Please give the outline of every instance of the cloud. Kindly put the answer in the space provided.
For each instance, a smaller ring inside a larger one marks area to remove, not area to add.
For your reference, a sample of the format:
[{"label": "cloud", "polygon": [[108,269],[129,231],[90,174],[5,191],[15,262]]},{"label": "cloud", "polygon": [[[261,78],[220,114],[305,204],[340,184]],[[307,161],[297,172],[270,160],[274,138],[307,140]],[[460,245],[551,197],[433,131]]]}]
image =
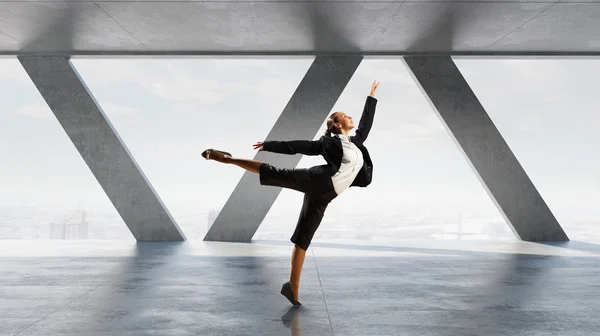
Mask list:
[{"label": "cloud", "polygon": [[[72,62],[92,88],[105,85],[129,83],[137,85],[158,97],[177,102],[211,105],[230,99],[241,93],[254,93],[262,95],[274,96],[295,89],[302,79],[293,70],[283,74],[278,70],[291,68],[285,64],[293,64],[288,60],[281,64],[276,64],[270,67],[267,60],[220,60],[197,62],[193,60],[115,60],[111,59],[99,60],[87,60],[77,59]],[[198,67],[209,69],[209,74],[203,74],[198,71]],[[304,72],[307,60],[302,61],[299,71]],[[241,73],[242,70],[249,70],[249,73]],[[297,62],[295,68],[298,69]],[[260,72],[260,76],[255,75]]]},{"label": "cloud", "polygon": [[410,137],[414,136],[419,137],[424,137],[437,135],[442,134],[446,132],[441,125],[430,125],[425,122],[421,123],[408,123],[400,125],[399,129],[397,134],[406,137]]},{"label": "cloud", "polygon": [[263,77],[259,79],[252,85],[248,85],[247,83],[239,82],[231,84],[230,88],[238,92],[251,93],[267,96],[276,97],[283,95],[291,97],[294,92],[300,83],[301,79],[289,79],[289,76],[283,76],[279,77]]},{"label": "cloud", "polygon": [[219,70],[228,70],[251,67],[256,68],[260,68],[262,69],[269,68],[273,61],[277,61],[277,58],[273,59],[265,58],[255,58],[249,59],[231,58],[233,59],[227,59],[226,63],[222,61],[221,62],[217,61],[215,62],[214,67]]},{"label": "cloud", "polygon": [[163,143],[159,144],[156,148],[157,152],[156,153],[161,156],[168,157],[178,156],[187,157],[191,155],[198,155],[203,148],[200,144],[196,144],[189,141],[174,141],[170,143]]},{"label": "cloud", "polygon": [[[39,119],[52,119],[54,116],[51,110],[44,101],[31,104],[23,105],[11,111],[12,114],[24,116]],[[107,102],[100,104],[104,112],[108,112],[109,116],[113,116],[115,115],[136,118],[139,114],[139,110],[136,108]]]},{"label": "cloud", "polygon": [[107,112],[111,116],[115,115],[119,116],[135,118],[139,116],[139,109],[135,107],[126,106],[112,103],[110,102],[101,102],[100,105],[103,111]]},{"label": "cloud", "polygon": [[518,131],[547,133],[563,127],[566,132],[587,129],[598,122],[600,118],[595,112],[598,108],[596,89],[600,72],[600,63],[596,60],[574,59],[526,59],[484,60],[471,59],[457,61],[457,65],[484,107],[501,132]]},{"label": "cloud", "polygon": [[159,97],[170,100],[179,102],[190,101],[197,101],[206,104],[213,104],[223,101],[226,97],[221,92],[228,90],[216,81],[201,79],[194,79],[184,75],[179,74],[171,78],[165,78],[161,81],[154,80],[150,82],[141,83],[142,87]]},{"label": "cloud", "polygon": [[16,57],[12,58],[0,58],[0,80],[5,81],[9,81],[13,83],[28,84],[34,87],[34,85],[29,76]]},{"label": "cloud", "polygon": [[368,78],[369,81],[364,84],[366,92],[370,88],[373,79],[387,85],[396,85],[400,84],[409,85],[413,85],[414,81],[410,75],[408,75],[406,67],[402,59],[399,58],[395,59],[364,59],[357,72],[357,75],[364,78]]},{"label": "cloud", "polygon": [[37,119],[49,119],[54,117],[52,112],[45,102],[38,102],[38,103],[23,105],[17,108],[12,111],[13,114],[20,115]]},{"label": "cloud", "polygon": [[92,88],[105,85],[129,83],[138,85],[158,97],[174,101],[200,101],[208,104],[217,103],[225,98],[219,93],[225,90],[220,83],[213,80],[198,78],[193,78],[185,73],[185,69],[181,66],[175,66],[168,60],[115,60],[109,59],[107,60],[74,60],[73,62],[85,81],[89,83]]},{"label": "cloud", "polygon": [[[156,60],[91,60],[73,59],[73,63],[86,82],[93,87],[105,85],[129,83],[136,84],[158,97],[174,101],[192,101],[213,104],[221,101],[226,98],[222,93],[227,91],[226,87],[216,81],[199,78],[194,78],[187,74],[184,67],[171,64],[168,60],[164,61]],[[30,84],[33,88],[33,83],[17,59],[13,58],[0,59],[0,79],[23,84]]]}]

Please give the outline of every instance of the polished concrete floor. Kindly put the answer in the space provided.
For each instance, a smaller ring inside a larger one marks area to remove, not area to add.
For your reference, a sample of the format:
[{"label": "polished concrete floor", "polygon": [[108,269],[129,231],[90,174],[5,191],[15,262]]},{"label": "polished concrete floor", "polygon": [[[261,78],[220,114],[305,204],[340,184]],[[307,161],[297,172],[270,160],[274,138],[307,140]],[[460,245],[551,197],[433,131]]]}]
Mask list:
[{"label": "polished concrete floor", "polygon": [[300,300],[305,305],[294,309],[279,292],[282,283],[288,279],[291,243],[266,241],[243,244],[190,241],[183,243],[133,243],[125,241],[0,241],[0,335],[320,335],[376,335],[599,335],[600,326],[600,244],[571,242],[563,245],[538,244],[513,241],[412,241],[366,245],[351,242],[314,245],[308,252],[302,277]]}]

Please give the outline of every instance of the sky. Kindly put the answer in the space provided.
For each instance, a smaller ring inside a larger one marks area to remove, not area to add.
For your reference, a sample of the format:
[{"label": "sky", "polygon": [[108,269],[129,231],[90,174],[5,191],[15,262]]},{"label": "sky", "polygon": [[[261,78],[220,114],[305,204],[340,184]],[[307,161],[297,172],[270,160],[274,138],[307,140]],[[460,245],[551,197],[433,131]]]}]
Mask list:
[{"label": "sky", "polygon": [[[164,203],[176,219],[222,207],[243,174],[240,168],[206,161],[199,155],[205,148],[220,148],[240,157],[254,158],[252,144],[265,138],[313,61],[313,57],[288,58],[195,59],[105,59],[75,58],[71,61]],[[454,58],[456,64],[525,170],[558,219],[567,222],[583,216],[600,216],[595,200],[600,199],[600,159],[596,152],[600,142],[598,132],[600,101],[597,96],[600,79],[600,61],[587,59],[496,59]],[[365,58],[331,111],[345,111],[358,121],[373,79],[381,82],[377,93],[378,103],[374,124],[366,144],[374,163],[373,182],[369,188],[350,188],[328,207],[331,221],[353,213],[364,214],[377,210],[379,216],[393,221],[397,213],[416,217],[434,214],[454,220],[459,214],[480,213],[502,222],[500,214],[400,58],[380,59]],[[18,61],[12,58],[0,58],[0,85],[3,95],[0,117],[0,205],[67,206],[79,203],[114,211],[108,199]],[[277,215],[286,215],[296,221],[303,195],[284,189],[259,231],[279,224]],[[298,166],[303,167],[325,163],[321,158],[304,156]],[[313,139],[319,138],[325,129],[323,124]]]}]

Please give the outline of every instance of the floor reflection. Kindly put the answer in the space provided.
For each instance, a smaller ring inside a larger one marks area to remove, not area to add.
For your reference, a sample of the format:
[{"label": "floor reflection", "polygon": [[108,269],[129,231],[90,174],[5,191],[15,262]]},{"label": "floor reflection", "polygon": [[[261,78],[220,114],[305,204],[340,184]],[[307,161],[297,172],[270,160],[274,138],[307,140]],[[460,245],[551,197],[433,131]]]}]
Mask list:
[{"label": "floor reflection", "polygon": [[90,301],[84,301],[81,306],[73,305],[79,309],[86,310],[91,309],[91,313],[87,316],[87,320],[81,322],[89,330],[103,330],[108,320],[112,326],[123,326],[138,320],[144,320],[144,311],[158,305],[160,299],[155,291],[158,284],[168,281],[170,273],[167,269],[172,261],[176,259],[185,247],[184,242],[137,242],[131,256],[124,258],[110,274],[110,278],[90,294]]},{"label": "floor reflection", "polygon": [[[34,304],[35,314],[48,317],[35,322],[28,313],[0,316],[0,335],[6,329],[8,319],[22,319],[8,327],[28,330],[18,335],[84,335],[94,333],[109,335],[138,334],[243,335],[332,335],[431,335],[450,336],[481,335],[593,335],[598,328],[600,262],[596,254],[600,246],[588,243],[540,243],[540,249],[530,247],[537,244],[496,245],[498,251],[466,251],[450,256],[441,253],[457,247],[442,243],[430,254],[428,248],[408,247],[409,252],[424,252],[395,256],[371,254],[367,257],[327,256],[318,256],[303,275],[307,296],[303,302],[306,306],[294,307],[278,293],[281,283],[289,274],[289,257],[274,249],[272,254],[265,253],[262,246],[239,253],[239,245],[231,253],[199,254],[186,243],[139,243],[129,246],[130,251],[122,251],[122,245],[78,247],[84,251],[66,255],[64,247],[48,250],[50,255],[60,252],[61,258],[32,256],[0,258],[0,268],[6,271],[0,279],[0,294],[13,292],[0,297],[0,301],[16,308]],[[43,299],[19,298],[14,294],[24,292],[29,285],[38,292],[49,289],[51,296]],[[59,297],[69,286],[86,286],[81,295]],[[587,256],[571,256],[574,249],[594,253]],[[382,248],[402,250],[402,245]],[[521,250],[537,253],[519,253],[519,246],[527,246]],[[107,255],[95,255],[101,248]]]},{"label": "floor reflection", "polygon": [[564,242],[539,242],[539,244],[575,250],[596,254],[600,254],[600,244],[596,244],[587,242],[575,241],[568,241]]},{"label": "floor reflection", "polygon": [[301,336],[300,320],[299,313],[302,307],[291,307],[286,314],[284,314],[281,318],[284,325],[291,330],[291,336]]}]

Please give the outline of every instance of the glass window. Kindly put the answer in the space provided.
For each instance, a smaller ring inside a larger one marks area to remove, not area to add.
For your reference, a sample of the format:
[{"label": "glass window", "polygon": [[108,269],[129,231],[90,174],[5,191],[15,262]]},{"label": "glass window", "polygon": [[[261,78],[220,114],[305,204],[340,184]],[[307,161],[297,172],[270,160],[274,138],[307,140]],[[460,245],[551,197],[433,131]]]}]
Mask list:
[{"label": "glass window", "polygon": [[0,90],[2,94],[2,110],[0,114],[0,189],[0,239],[117,239],[134,240],[133,236],[64,130],[19,62],[16,58],[0,58]]},{"label": "glass window", "polygon": [[600,198],[600,159],[597,154],[600,143],[598,128],[600,124],[600,101],[597,96],[600,83],[600,61],[592,59],[494,59],[456,58],[455,62],[539,192],[571,240],[596,241],[600,240],[600,208],[597,203]]}]

